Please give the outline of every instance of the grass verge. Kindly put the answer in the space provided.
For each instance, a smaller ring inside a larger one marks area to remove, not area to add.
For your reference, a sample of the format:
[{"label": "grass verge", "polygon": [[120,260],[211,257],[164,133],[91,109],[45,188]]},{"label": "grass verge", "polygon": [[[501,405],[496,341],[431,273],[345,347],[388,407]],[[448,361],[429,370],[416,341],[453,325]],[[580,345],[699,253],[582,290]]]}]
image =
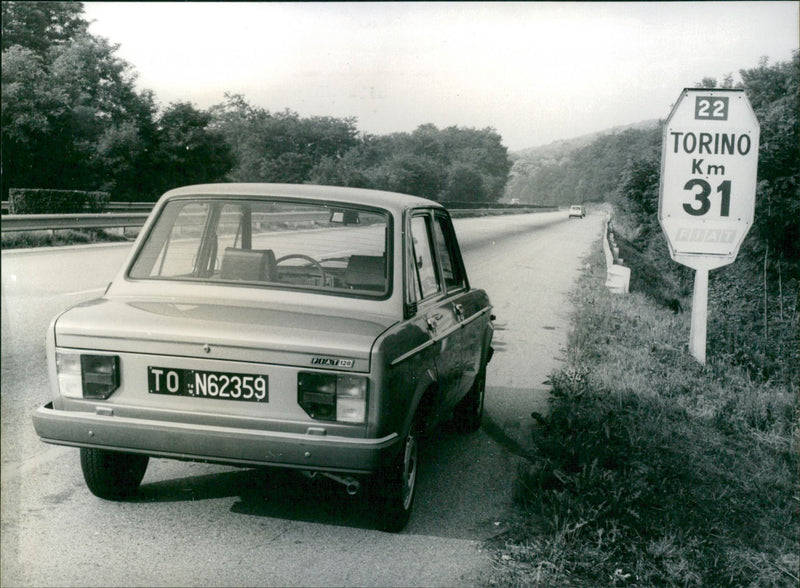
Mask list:
[{"label": "grass verge", "polygon": [[99,229],[69,230],[28,231],[8,233],[2,234],[2,249],[12,249],[59,246],[108,242],[130,241],[133,236],[127,229],[122,235]]},{"label": "grass verge", "polygon": [[570,337],[567,367],[552,375],[553,395],[548,416],[539,415],[532,440],[539,458],[520,467],[515,492],[519,515],[510,532],[494,540],[494,566],[488,584],[507,586],[798,586],[798,539],[797,384],[754,379],[749,371],[722,358],[702,367],[687,354],[690,314],[670,311],[663,303],[641,292],[623,296],[610,294],[604,286],[605,264],[598,246],[573,295],[576,308],[575,327]]}]

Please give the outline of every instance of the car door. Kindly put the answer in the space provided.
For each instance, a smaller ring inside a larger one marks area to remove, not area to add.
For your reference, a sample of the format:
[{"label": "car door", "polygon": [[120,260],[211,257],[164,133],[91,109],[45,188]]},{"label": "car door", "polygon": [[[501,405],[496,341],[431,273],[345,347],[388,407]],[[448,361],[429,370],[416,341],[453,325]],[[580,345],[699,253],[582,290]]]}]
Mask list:
[{"label": "car door", "polygon": [[410,305],[416,308],[414,321],[423,323],[434,345],[434,354],[439,386],[439,392],[437,412],[445,404],[449,404],[459,392],[460,376],[463,360],[460,332],[461,328],[459,316],[443,282],[436,249],[434,229],[435,225],[433,211],[422,209],[411,214],[409,222],[410,247],[409,256],[410,265],[408,269],[409,285],[408,293]]},{"label": "car door", "polygon": [[490,314],[489,299],[484,291],[472,289],[469,284],[453,226],[449,216],[443,211],[437,211],[434,215],[434,240],[437,256],[442,273],[442,281],[446,296],[444,300],[447,306],[451,307],[460,326],[459,335],[459,350],[461,354],[458,367],[459,375],[458,393],[450,401],[453,405],[466,394],[482,366],[486,329]]}]

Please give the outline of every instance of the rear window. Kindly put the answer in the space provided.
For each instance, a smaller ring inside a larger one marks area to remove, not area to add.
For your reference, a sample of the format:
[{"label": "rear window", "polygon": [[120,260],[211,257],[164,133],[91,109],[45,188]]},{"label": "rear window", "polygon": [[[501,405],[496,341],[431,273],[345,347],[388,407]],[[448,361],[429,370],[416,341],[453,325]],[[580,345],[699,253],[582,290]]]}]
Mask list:
[{"label": "rear window", "polygon": [[387,296],[391,288],[388,259],[391,228],[387,211],[326,203],[312,204],[281,200],[196,199],[171,201],[165,206],[143,243],[128,276],[135,279],[192,281],[202,283],[221,283],[272,288],[310,290],[340,294],[354,294],[378,297]]}]

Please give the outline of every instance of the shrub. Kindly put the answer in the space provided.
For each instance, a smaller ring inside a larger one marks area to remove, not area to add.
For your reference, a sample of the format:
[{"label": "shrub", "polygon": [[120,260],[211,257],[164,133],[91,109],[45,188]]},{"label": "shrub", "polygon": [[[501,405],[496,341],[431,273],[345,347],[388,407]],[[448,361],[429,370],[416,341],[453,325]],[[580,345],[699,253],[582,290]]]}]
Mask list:
[{"label": "shrub", "polygon": [[69,190],[35,189],[9,189],[9,214],[46,214],[97,213],[102,212],[108,203],[110,196],[108,192]]},{"label": "shrub", "polygon": [[[28,231],[20,232],[6,232],[2,234],[2,250],[44,247],[48,247],[107,242],[127,241],[136,236],[126,230],[126,234],[120,235],[99,229],[92,229],[74,230],[67,229],[63,230]],[[139,232],[137,228],[133,233]]]}]

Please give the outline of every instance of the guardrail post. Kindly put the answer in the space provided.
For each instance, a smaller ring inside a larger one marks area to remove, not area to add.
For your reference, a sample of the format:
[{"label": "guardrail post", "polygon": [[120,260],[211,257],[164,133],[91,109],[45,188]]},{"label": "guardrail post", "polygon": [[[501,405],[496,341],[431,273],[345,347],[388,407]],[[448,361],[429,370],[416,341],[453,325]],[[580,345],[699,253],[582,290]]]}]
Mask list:
[{"label": "guardrail post", "polygon": [[605,222],[603,234],[603,248],[606,260],[607,270],[607,277],[605,285],[611,292],[618,293],[628,293],[630,284],[630,269],[621,265],[622,261],[619,257],[619,251],[614,241],[613,232],[611,232],[611,221],[609,216]]}]

